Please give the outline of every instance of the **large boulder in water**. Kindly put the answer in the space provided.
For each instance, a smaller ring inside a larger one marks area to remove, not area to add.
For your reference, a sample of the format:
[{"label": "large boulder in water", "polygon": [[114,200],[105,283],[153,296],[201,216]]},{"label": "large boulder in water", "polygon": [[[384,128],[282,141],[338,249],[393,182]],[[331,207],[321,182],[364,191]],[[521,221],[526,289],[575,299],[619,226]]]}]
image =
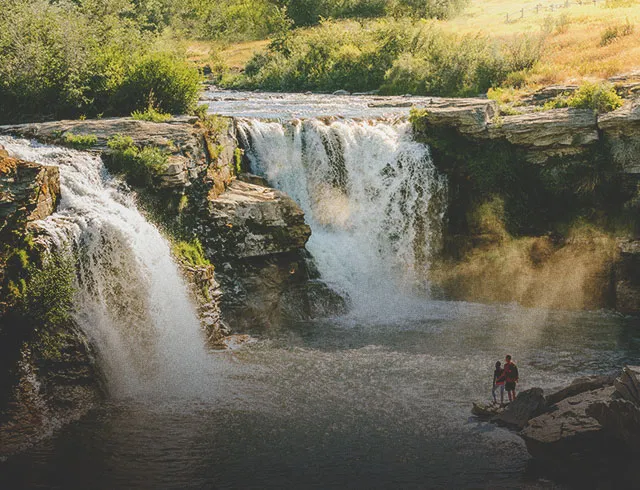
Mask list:
[{"label": "large boulder in water", "polygon": [[546,402],[548,406],[554,405],[567,398],[578,395],[585,392],[602,388],[613,385],[615,379],[615,375],[601,375],[597,376],[588,376],[575,379],[569,386],[559,390],[546,396]]},{"label": "large boulder in water", "polygon": [[615,445],[615,439],[605,432],[601,424],[594,418],[587,413],[587,409],[596,402],[610,400],[615,390],[613,387],[606,387],[567,398],[554,405],[545,413],[530,420],[527,426],[520,433],[526,444],[528,450],[532,456],[544,460],[559,462],[566,460],[578,460],[590,457],[597,457],[602,448]]},{"label": "large boulder in water", "polygon": [[509,404],[502,413],[497,414],[496,420],[507,425],[522,428],[526,425],[530,418],[543,412],[546,407],[546,402],[541,388],[532,388],[518,394],[516,400]]}]

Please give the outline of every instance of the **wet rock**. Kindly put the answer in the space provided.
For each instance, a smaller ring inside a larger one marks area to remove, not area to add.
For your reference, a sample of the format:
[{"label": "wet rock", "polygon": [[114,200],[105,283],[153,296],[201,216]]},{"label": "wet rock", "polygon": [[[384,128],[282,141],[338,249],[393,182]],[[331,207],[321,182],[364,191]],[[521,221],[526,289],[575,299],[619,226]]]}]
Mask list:
[{"label": "wet rock", "polygon": [[344,90],[335,90],[332,95],[343,96],[347,96],[352,94],[348,91]]},{"label": "wet rock", "polygon": [[240,181],[256,185],[265,187],[269,187],[268,180],[263,177],[254,174],[248,173],[240,173],[237,177]]},{"label": "wet rock", "polygon": [[310,227],[304,222],[304,214],[298,205],[284,193],[271,188],[234,180],[225,192],[216,198],[209,201],[207,216],[202,218],[200,235],[208,256],[216,259],[257,257],[294,251],[303,248],[311,233]]},{"label": "wet rock", "polygon": [[38,164],[0,155],[0,232],[7,227],[16,227],[20,223],[43,219],[54,212],[60,197],[59,168]]},{"label": "wet rock", "polygon": [[625,173],[637,175],[640,174],[640,100],[636,99],[628,100],[621,108],[606,114],[603,114],[598,117],[598,126],[610,147],[610,151],[615,163],[619,165]]},{"label": "wet rock", "polygon": [[596,457],[605,448],[616,445],[615,437],[603,430],[602,425],[593,417],[586,412],[594,403],[611,400],[615,390],[612,386],[595,390],[586,392],[565,399],[552,406],[547,412],[530,420],[528,424],[520,433],[531,455],[540,459],[553,461],[559,463],[565,460],[579,460]]},{"label": "wet rock", "polygon": [[569,386],[546,396],[546,404],[549,406],[556,404],[565,399],[586,392],[610,386],[612,386],[616,376],[614,375],[604,375],[602,376],[591,376],[579,378],[573,381]]},{"label": "wet rock", "polygon": [[640,241],[628,239],[618,241],[618,259],[615,266],[615,277],[616,309],[624,313],[636,314],[640,313]]},{"label": "wet rock", "polygon": [[496,420],[507,425],[515,427],[522,428],[526,425],[529,419],[543,412],[547,405],[541,388],[532,388],[518,393],[516,400],[508,404],[502,412],[496,415]]},{"label": "wet rock", "polygon": [[640,406],[636,403],[623,399],[608,400],[598,401],[589,406],[586,411],[587,415],[593,417],[602,427],[604,431],[623,443],[633,452],[640,453]]}]

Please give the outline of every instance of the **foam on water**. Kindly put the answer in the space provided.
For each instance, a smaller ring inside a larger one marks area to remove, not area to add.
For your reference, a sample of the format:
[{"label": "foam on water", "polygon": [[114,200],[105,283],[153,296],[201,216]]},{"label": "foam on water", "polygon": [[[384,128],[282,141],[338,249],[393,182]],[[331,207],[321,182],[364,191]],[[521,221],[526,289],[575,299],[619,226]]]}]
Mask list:
[{"label": "foam on water", "polygon": [[43,222],[42,226],[55,244],[72,249],[77,257],[77,279],[75,301],[75,320],[95,345],[112,394],[116,396],[167,395],[172,396],[202,392],[206,371],[211,367],[196,312],[178,268],[172,259],[168,242],[153,225],[146,220],[136,207],[131,195],[123,191],[105,169],[100,158],[87,153],[2,137],[0,141],[12,155],[27,160],[60,167],[62,197],[57,212]]},{"label": "foam on water", "polygon": [[446,179],[438,174],[431,160],[428,147],[413,140],[410,123],[403,119],[385,120],[310,119],[285,122],[269,122],[257,120],[238,120],[238,129],[253,171],[267,178],[271,184],[292,196],[301,206],[312,229],[312,237],[307,245],[325,281],[351,298],[355,311],[376,316],[383,310],[409,302],[414,291],[427,289],[426,281],[430,260],[440,244],[446,197]]}]

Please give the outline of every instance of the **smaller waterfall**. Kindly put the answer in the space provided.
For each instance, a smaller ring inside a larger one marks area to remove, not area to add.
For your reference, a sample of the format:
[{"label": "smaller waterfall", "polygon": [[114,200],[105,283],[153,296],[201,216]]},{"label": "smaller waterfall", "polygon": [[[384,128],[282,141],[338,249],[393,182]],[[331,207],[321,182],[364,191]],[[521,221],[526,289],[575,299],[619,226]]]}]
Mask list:
[{"label": "smaller waterfall", "polygon": [[10,153],[22,159],[60,167],[62,197],[58,211],[43,222],[42,226],[56,244],[70,246],[78,256],[75,304],[75,319],[96,347],[112,393],[117,396],[194,394],[201,392],[207,355],[197,315],[177,266],[172,259],[168,243],[137,209],[131,196],[121,190],[105,169],[100,158],[86,153],[1,137],[0,142]]},{"label": "smaller waterfall", "polygon": [[388,303],[390,299],[424,288],[430,260],[440,245],[446,198],[446,179],[438,174],[431,160],[428,147],[413,140],[410,123],[405,120],[386,121],[332,120],[312,119],[287,123],[240,120],[237,125],[254,173],[264,176],[276,187],[291,195],[302,207],[313,232],[308,246],[324,279],[340,292],[348,294],[356,307],[367,309]]}]

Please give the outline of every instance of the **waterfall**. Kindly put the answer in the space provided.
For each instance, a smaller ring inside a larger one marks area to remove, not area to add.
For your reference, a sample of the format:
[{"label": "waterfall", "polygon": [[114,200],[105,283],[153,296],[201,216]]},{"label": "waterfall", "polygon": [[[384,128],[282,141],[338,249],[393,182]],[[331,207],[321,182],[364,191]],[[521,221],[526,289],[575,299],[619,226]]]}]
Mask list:
[{"label": "waterfall", "polygon": [[426,281],[430,260],[440,245],[446,198],[446,180],[435,169],[427,146],[413,140],[410,123],[404,119],[388,120],[308,119],[287,123],[253,120],[238,120],[238,130],[253,172],[263,176],[273,185],[287,193],[300,204],[312,229],[312,235],[308,247],[324,280],[338,291],[349,296],[356,307],[365,310],[384,308],[396,297],[429,287]]},{"label": "waterfall", "polygon": [[87,153],[8,138],[0,138],[0,143],[13,155],[22,159],[60,167],[61,201],[57,211],[41,224],[55,245],[69,247],[77,256],[77,270],[74,318],[95,347],[111,392],[114,396],[173,395],[198,393],[202,388],[202,374],[206,366],[204,340],[196,312],[178,268],[172,259],[169,245],[159,232],[137,209],[131,195],[120,188],[104,167],[100,158]]}]

